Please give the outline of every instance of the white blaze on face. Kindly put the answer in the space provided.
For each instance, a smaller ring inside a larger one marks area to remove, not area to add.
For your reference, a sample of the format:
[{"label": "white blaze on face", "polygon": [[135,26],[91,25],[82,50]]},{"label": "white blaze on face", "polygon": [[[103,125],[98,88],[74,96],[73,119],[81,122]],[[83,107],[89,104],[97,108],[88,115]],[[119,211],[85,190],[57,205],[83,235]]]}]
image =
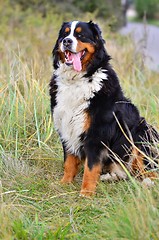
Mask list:
[{"label": "white blaze on face", "polygon": [[[74,36],[74,32],[76,28],[78,21],[73,21],[71,24],[70,31],[69,35],[63,39],[62,43],[61,44],[60,48],[62,52],[65,52],[65,62],[66,64],[71,65],[69,64],[73,65],[74,70],[79,72],[83,69],[82,68],[81,58],[84,53],[84,51],[78,52],[76,52],[78,42],[76,38]],[[66,39],[71,39],[72,41],[71,46],[70,44],[69,51],[67,51],[67,53],[66,54],[65,50],[68,50],[68,49],[65,49],[63,42],[64,40],[68,40]]]},{"label": "white blaze on face", "polygon": [[[71,50],[72,52],[76,53],[77,43],[78,43],[76,38],[74,37],[74,33],[76,26],[78,22],[79,21],[73,21],[71,24],[71,30],[69,35],[65,38],[63,39],[67,39],[68,38],[72,40],[73,41]],[[63,40],[62,43],[60,47],[62,52],[64,52]]]}]

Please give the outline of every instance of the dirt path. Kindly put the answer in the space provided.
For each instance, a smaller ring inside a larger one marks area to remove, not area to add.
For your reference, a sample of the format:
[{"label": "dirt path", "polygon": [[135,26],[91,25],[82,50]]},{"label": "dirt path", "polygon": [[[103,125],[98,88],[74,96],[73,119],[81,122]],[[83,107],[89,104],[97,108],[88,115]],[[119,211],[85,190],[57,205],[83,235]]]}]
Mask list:
[{"label": "dirt path", "polygon": [[151,25],[145,25],[141,23],[128,23],[126,26],[126,27],[121,28],[119,32],[123,35],[131,35],[134,40],[135,44],[137,49],[143,53],[144,53],[145,59],[145,64],[151,69],[155,71],[159,72],[159,27],[158,27]]}]

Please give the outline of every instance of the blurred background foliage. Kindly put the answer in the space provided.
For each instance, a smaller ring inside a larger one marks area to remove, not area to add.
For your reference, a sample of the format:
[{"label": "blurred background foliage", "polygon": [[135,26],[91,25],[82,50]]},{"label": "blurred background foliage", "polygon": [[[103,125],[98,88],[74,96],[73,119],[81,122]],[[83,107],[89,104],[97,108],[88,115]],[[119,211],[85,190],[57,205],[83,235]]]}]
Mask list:
[{"label": "blurred background foliage", "polygon": [[0,132],[0,239],[6,240],[11,239],[42,239],[46,240],[61,239],[89,239],[159,239],[158,185],[142,194],[139,187],[135,191],[135,186],[125,182],[106,184],[100,182],[97,198],[91,200],[79,199],[78,194],[81,183],[81,174],[75,183],[65,187],[60,184],[59,180],[62,176],[63,157],[62,150],[57,134],[54,130],[50,111],[49,82],[53,71],[52,66],[51,52],[57,37],[58,32],[62,22],[76,19],[84,21],[94,20],[102,29],[103,37],[106,41],[108,52],[112,57],[111,61],[119,76],[124,91],[140,109],[142,115],[152,124],[159,127],[158,95],[159,91],[158,74],[149,71],[144,65],[144,55],[140,54],[131,39],[121,36],[115,32],[111,32],[110,24],[114,28],[123,24],[122,16],[126,13],[119,0],[109,0],[86,1],[69,0],[65,1],[45,0],[41,1],[33,0],[0,0]]},{"label": "blurred background foliage", "polygon": [[146,18],[151,19],[159,19],[159,0],[135,0],[135,7],[139,18],[143,18],[144,14],[146,17]]},{"label": "blurred background foliage", "polygon": [[21,9],[23,11],[28,11],[28,9],[31,9],[32,11],[41,13],[44,18],[49,13],[47,12],[53,11],[61,15],[62,12],[65,16],[66,15],[72,14],[74,18],[82,18],[84,13],[93,13],[95,17],[101,18],[106,20],[110,23],[111,27],[117,29],[115,28],[121,27],[124,23],[123,9],[123,5],[121,4],[121,0],[97,0],[99,1],[93,0],[87,0],[83,1],[75,0],[63,0],[59,1],[55,0],[27,0],[29,1],[23,0],[11,0],[7,2],[10,3],[13,9],[14,7],[18,5]]},{"label": "blurred background foliage", "polygon": [[155,19],[159,19],[159,0],[101,0],[95,1],[97,0],[87,0],[83,1],[79,0],[60,0],[62,1],[54,0],[27,0],[29,1],[23,0],[0,0],[0,5],[1,11],[0,18],[4,21],[9,15],[14,14],[13,25],[15,20],[23,21],[26,15],[33,13],[34,14],[40,14],[44,19],[51,13],[57,15],[65,21],[69,21],[73,19],[85,19],[85,15],[95,18],[101,19],[105,21],[105,24],[109,25],[112,30],[117,29],[121,27],[126,24],[126,12],[129,7],[133,5],[137,12],[138,18],[142,19],[144,15],[148,18]]}]

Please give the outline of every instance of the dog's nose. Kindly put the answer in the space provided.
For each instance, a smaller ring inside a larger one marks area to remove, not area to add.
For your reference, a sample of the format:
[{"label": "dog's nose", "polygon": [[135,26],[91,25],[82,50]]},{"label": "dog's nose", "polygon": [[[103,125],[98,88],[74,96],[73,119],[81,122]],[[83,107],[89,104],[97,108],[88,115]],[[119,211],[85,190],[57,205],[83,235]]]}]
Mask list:
[{"label": "dog's nose", "polygon": [[63,45],[66,47],[70,46],[73,42],[74,41],[70,38],[65,38],[63,41]]}]

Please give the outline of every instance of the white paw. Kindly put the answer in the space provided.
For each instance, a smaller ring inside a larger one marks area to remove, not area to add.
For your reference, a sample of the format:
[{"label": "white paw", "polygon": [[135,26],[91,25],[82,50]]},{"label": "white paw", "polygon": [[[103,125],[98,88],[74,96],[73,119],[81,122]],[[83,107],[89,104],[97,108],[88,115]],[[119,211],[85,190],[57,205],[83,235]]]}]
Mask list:
[{"label": "white paw", "polygon": [[110,173],[112,174],[106,173],[108,174],[104,174],[100,176],[100,180],[103,181],[114,181],[118,180],[117,175],[114,173]]},{"label": "white paw", "polygon": [[127,174],[123,171],[119,171],[117,172],[113,172],[101,175],[100,178],[101,181],[118,181],[116,180],[126,179],[127,178]]},{"label": "white paw", "polygon": [[142,185],[147,187],[151,187],[155,184],[154,183],[150,178],[146,178],[142,181]]}]

